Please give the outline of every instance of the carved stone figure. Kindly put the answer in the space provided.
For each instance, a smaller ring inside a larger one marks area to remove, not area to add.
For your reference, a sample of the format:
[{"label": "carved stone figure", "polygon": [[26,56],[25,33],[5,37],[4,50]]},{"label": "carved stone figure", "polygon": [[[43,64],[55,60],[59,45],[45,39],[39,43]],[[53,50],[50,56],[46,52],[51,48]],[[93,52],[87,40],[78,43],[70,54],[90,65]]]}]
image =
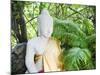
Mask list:
[{"label": "carved stone figure", "polygon": [[51,36],[53,32],[53,19],[50,15],[48,11],[49,10],[44,9],[40,12],[42,13],[39,15],[37,20],[38,24],[38,37],[32,39],[28,41],[27,46],[25,61],[27,69],[28,69],[26,73],[34,73],[45,72],[60,71],[61,71],[60,63],[59,59],[60,51],[61,53],[60,44],[56,39],[52,38],[51,37]]}]

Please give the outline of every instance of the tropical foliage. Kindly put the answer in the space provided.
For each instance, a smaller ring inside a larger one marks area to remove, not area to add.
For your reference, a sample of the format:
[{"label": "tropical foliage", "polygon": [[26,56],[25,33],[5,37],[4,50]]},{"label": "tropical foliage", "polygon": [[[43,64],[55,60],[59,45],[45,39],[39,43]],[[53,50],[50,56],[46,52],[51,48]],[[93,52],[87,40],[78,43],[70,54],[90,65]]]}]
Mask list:
[{"label": "tropical foliage", "polygon": [[78,5],[70,4],[51,3],[33,2],[24,2],[12,1],[12,17],[11,36],[11,40],[12,48],[14,48],[18,43],[27,42],[27,40],[28,40],[37,36],[37,17],[40,13],[43,8],[47,8],[49,11],[54,20],[54,31],[52,35],[52,37],[56,38],[57,39],[61,42],[62,54],[62,61],[64,65],[64,71],[71,70],[78,70],[95,69],[96,67],[96,56],[95,58],[96,52],[96,34],[95,27],[96,29],[95,16],[96,14],[95,9],[96,11],[95,6]]}]

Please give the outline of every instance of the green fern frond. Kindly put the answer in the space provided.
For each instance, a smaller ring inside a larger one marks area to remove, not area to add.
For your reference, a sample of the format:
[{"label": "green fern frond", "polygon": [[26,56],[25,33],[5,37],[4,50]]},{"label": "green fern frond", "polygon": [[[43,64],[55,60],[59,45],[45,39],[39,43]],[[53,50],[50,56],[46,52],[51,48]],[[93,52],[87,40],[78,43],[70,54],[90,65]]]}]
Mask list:
[{"label": "green fern frond", "polygon": [[96,34],[92,34],[92,35],[86,37],[86,40],[88,44],[88,48],[91,50],[93,55],[94,55],[96,48]]},{"label": "green fern frond", "polygon": [[84,31],[82,32],[84,32],[88,35],[90,35],[94,33],[95,31],[94,32],[94,27],[92,21],[88,19],[85,18],[83,21],[83,24],[81,29]]},{"label": "green fern frond", "polygon": [[88,42],[88,44],[90,44],[94,42],[95,42],[96,38],[96,34],[92,34],[92,35],[86,37],[86,39]]},{"label": "green fern frond", "polygon": [[66,51],[65,49],[64,52],[64,58],[63,63],[64,61],[64,66],[65,70],[81,70],[88,69],[92,69],[93,67],[91,59],[91,54],[89,50],[87,49],[81,49],[77,47],[73,47],[75,48],[72,48]]},{"label": "green fern frond", "polygon": [[[76,35],[71,33],[66,33],[68,32],[64,33],[66,32],[61,33],[63,32],[57,32],[59,33],[56,32],[52,35],[61,41],[68,44],[69,45],[73,47],[77,47],[86,48],[87,46],[86,40],[81,38],[80,37]],[[56,37],[57,36],[59,37]]]},{"label": "green fern frond", "polygon": [[[75,34],[80,36],[81,37],[85,37],[86,35],[80,28],[78,24],[74,23],[72,22],[74,21],[66,20],[61,20],[54,18],[54,28],[55,28],[57,27],[62,28],[67,32]],[[56,29],[54,29],[54,30],[55,30]]]}]

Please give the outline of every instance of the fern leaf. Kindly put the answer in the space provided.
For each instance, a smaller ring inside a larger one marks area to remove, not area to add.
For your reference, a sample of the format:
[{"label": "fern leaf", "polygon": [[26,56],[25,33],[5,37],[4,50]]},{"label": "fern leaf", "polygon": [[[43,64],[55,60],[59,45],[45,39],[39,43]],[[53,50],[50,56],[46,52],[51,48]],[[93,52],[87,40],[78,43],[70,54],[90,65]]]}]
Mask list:
[{"label": "fern leaf", "polygon": [[64,66],[65,70],[81,70],[88,69],[92,69],[93,67],[91,59],[91,54],[89,50],[87,49],[81,49],[77,47],[73,47],[75,48],[72,48],[67,51],[65,49],[64,60]]}]

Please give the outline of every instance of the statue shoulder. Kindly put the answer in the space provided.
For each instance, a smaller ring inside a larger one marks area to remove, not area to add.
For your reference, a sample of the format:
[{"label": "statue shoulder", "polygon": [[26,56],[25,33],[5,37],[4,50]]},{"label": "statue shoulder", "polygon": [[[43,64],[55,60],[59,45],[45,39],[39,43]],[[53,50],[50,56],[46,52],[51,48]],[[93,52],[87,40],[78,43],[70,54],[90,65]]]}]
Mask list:
[{"label": "statue shoulder", "polygon": [[28,41],[27,45],[31,46],[35,46],[36,45],[39,38],[38,37],[34,37],[36,38],[33,38],[29,40]]}]

